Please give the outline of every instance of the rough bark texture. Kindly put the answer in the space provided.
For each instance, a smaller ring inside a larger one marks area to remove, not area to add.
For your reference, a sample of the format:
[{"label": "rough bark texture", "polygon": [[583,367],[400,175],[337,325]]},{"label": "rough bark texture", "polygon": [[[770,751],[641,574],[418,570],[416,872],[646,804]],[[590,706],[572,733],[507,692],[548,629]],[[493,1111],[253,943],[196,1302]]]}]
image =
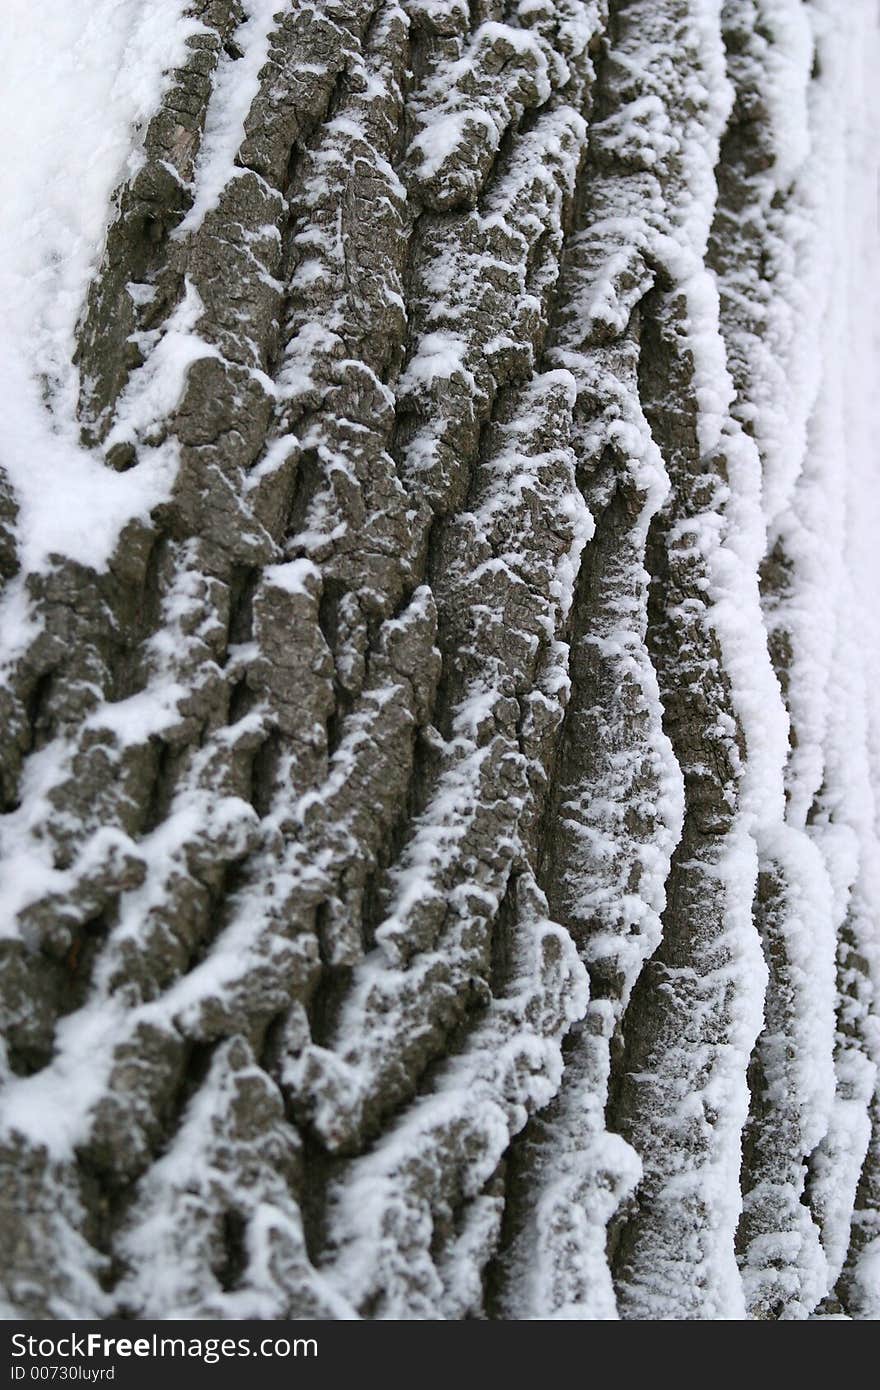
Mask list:
[{"label": "rough bark texture", "polygon": [[[32,1317],[684,1318],[878,1316],[876,825],[865,815],[869,734],[857,724],[840,626],[846,525],[828,452],[829,390],[810,355],[835,309],[827,262],[834,208],[815,194],[833,151],[842,78],[827,6],[798,0],[475,0],[193,0],[188,53],[144,133],[141,166],[118,192],[78,330],[81,441],[114,471],[166,470],[166,500],[123,526],[108,565],[92,569],[61,554],[30,570],[17,555],[15,490],[0,492],[6,601],[27,615],[1,687],[4,892],[0,1002],[6,1046],[0,1222],[8,1310]],[[216,128],[236,93],[244,121],[224,166]],[[267,55],[251,78],[254,32],[269,34]],[[798,118],[803,138],[795,158],[779,131]]]}]

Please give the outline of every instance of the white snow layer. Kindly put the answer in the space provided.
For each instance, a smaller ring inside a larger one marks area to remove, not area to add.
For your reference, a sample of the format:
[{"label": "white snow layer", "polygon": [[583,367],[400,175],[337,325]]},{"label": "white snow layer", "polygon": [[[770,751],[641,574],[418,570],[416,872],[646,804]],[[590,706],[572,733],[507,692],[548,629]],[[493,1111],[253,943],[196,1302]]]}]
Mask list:
[{"label": "white snow layer", "polygon": [[140,131],[155,109],[167,71],[183,59],[185,38],[201,26],[182,16],[186,0],[45,0],[36,12],[29,0],[5,0],[0,10],[0,50],[4,54],[0,96],[0,139],[4,155],[0,169],[0,411],[3,419],[2,462],[11,480],[21,512],[20,551],[23,566],[34,568],[53,551],[102,568],[123,525],[131,516],[145,514],[161,499],[168,481],[160,470],[113,476],[101,460],[80,447],[76,416],[77,374],[72,364],[75,326],[101,253],[112,190],[137,167]]}]

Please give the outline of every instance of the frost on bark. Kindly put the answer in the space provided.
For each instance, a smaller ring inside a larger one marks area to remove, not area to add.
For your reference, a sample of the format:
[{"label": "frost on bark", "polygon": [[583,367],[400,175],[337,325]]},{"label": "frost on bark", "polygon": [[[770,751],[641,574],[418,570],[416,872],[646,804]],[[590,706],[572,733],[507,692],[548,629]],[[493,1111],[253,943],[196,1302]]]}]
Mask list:
[{"label": "frost on bark", "polygon": [[34,548],[26,483],[12,468],[0,491],[3,626],[0,1006],[5,1037],[0,1205],[7,1314],[38,1317],[399,1318],[859,1318],[880,1316],[877,745],[850,538],[868,464],[854,461],[845,387],[853,298],[844,271],[861,174],[846,158],[874,33],[868,0],[743,0],[197,0],[178,8],[182,48],[111,203],[64,367],[75,391],[45,365],[45,404],[107,480],[103,546]]}]

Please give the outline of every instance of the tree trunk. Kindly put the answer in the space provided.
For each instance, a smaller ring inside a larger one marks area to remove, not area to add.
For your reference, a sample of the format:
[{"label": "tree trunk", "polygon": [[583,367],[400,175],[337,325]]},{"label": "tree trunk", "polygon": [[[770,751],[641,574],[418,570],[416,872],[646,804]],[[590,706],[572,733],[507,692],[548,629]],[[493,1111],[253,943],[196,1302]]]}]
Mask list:
[{"label": "tree trunk", "polygon": [[[32,342],[43,398],[11,445],[3,487],[2,1008],[7,1054],[0,1123],[7,1316],[105,1318],[867,1318],[880,1316],[877,754],[870,500],[878,486],[870,411],[869,83],[878,40],[870,0],[475,0],[148,0],[178,47],[95,240],[84,251],[78,297],[33,279]],[[79,134],[75,181],[98,158]]]}]

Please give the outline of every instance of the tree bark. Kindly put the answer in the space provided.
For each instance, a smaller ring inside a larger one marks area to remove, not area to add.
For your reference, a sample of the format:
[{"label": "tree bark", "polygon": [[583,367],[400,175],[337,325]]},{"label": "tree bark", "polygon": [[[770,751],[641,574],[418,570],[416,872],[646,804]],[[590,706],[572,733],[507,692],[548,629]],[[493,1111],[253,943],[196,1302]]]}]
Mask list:
[{"label": "tree bark", "polygon": [[861,49],[876,41],[868,3],[837,17],[829,0],[319,0],[192,0],[185,62],[167,78],[134,171],[117,190],[77,330],[77,429],[116,489],[159,478],[163,495],[124,516],[104,559],[27,561],[16,484],[3,484],[3,604],[20,618],[5,651],[0,1005],[6,1042],[0,1209],[8,1315],[56,1318],[856,1318],[880,1316],[877,1114],[878,845],[871,767],[876,748],[857,611],[867,581],[849,560],[864,471],[847,464],[846,356],[859,308],[840,276],[861,170],[847,160]]}]

